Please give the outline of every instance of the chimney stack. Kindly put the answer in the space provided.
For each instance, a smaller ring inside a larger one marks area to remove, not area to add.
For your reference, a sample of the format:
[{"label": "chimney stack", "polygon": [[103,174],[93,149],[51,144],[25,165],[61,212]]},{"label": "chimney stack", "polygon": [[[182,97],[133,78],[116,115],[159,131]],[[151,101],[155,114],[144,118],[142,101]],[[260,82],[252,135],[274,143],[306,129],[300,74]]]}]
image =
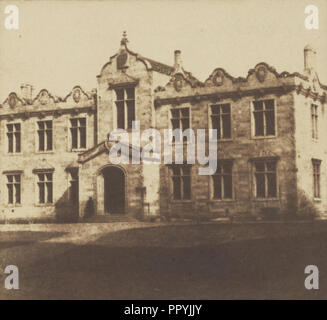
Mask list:
[{"label": "chimney stack", "polygon": [[181,52],[180,50],[175,50],[174,55],[174,73],[183,73],[182,65]]},{"label": "chimney stack", "polygon": [[313,73],[313,69],[314,71],[316,68],[316,50],[310,45],[306,45],[304,49],[304,72],[309,75]]},{"label": "chimney stack", "polygon": [[29,84],[22,84],[20,88],[21,88],[21,94],[22,98],[28,101],[31,101],[32,99],[33,86]]}]

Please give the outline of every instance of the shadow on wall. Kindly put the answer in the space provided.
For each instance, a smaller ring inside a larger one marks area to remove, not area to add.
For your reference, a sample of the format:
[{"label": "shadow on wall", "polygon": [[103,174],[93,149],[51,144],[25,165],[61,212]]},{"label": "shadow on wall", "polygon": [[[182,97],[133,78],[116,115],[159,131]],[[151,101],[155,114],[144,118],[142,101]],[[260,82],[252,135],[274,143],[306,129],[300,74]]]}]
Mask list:
[{"label": "shadow on wall", "polygon": [[76,201],[72,201],[69,196],[70,193],[68,189],[67,189],[61,197],[55,204],[55,218],[56,222],[63,223],[74,222],[78,222],[79,218],[78,207],[78,200]]},{"label": "shadow on wall", "polygon": [[291,219],[310,220],[320,216],[321,213],[314,203],[313,199],[306,194],[303,190],[299,190],[297,195],[295,194],[289,195],[287,199],[287,204],[286,211],[285,213],[287,218]]}]

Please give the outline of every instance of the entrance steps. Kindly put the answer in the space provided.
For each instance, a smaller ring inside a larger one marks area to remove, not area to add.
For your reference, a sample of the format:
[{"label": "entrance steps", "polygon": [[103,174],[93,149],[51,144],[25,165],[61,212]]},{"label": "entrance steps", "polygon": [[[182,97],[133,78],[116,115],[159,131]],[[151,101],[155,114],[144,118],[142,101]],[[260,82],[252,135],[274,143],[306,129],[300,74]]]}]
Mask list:
[{"label": "entrance steps", "polygon": [[133,217],[126,215],[94,215],[94,216],[87,218],[83,219],[82,222],[93,223],[104,223],[123,222],[135,222],[140,221]]}]

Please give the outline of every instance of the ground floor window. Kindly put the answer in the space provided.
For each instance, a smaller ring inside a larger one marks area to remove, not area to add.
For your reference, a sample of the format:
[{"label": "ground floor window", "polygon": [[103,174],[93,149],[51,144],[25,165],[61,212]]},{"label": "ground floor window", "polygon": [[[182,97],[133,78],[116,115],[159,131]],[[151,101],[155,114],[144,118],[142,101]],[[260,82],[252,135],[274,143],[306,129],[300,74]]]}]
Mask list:
[{"label": "ground floor window", "polygon": [[171,167],[171,171],[173,199],[176,200],[187,200],[191,199],[191,167],[187,165],[175,165]]},{"label": "ground floor window", "polygon": [[232,161],[225,161],[223,162],[219,162],[217,166],[217,169],[214,175],[212,175],[212,184],[213,198],[216,199],[232,199],[233,195],[232,172]]},{"label": "ground floor window", "polygon": [[320,170],[321,160],[314,159],[312,160],[313,168],[313,188],[314,198],[319,198],[321,197],[320,190]]},{"label": "ground floor window", "polygon": [[21,175],[19,174],[7,174],[7,182],[8,200],[8,204],[20,204],[21,202]]},{"label": "ground floor window", "polygon": [[254,167],[255,189],[255,194],[257,198],[273,198],[277,197],[277,160],[259,160],[254,162]]},{"label": "ground floor window", "polygon": [[37,184],[38,188],[38,202],[41,204],[49,203],[53,203],[53,173],[51,172],[38,172],[37,175],[38,180]]}]

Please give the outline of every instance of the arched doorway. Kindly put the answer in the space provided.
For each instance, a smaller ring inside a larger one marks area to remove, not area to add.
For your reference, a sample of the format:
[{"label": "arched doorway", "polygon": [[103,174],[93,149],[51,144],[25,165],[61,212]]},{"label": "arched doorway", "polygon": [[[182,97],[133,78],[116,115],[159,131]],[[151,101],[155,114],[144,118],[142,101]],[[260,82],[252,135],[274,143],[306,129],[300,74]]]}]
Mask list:
[{"label": "arched doorway", "polygon": [[120,168],[115,166],[108,166],[103,169],[102,173],[104,180],[104,212],[108,214],[125,214],[125,175],[124,171]]}]

